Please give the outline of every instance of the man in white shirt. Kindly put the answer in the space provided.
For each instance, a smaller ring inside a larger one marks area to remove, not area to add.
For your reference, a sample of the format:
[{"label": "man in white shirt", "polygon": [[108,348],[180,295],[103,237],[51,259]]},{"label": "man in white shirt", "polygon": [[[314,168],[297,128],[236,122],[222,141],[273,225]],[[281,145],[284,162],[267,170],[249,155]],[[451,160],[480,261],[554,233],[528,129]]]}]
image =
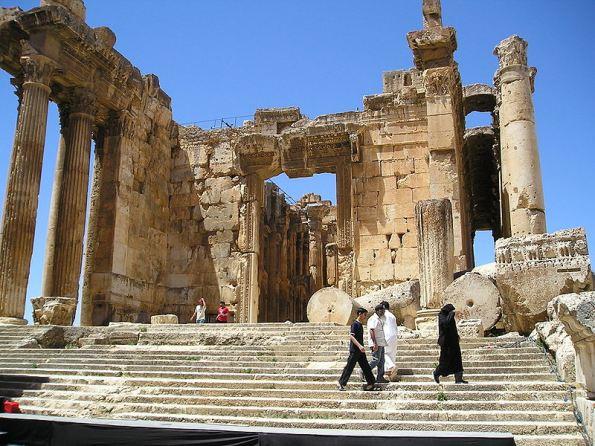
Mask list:
[{"label": "man in white shirt", "polygon": [[387,383],[388,381],[384,378],[385,352],[385,348],[387,345],[384,327],[386,323],[386,319],[384,316],[385,309],[383,305],[380,304],[375,307],[375,314],[370,317],[367,324],[369,339],[369,345],[371,346],[373,359],[370,363],[370,368],[373,369],[377,366],[377,378],[376,383]]},{"label": "man in white shirt", "polygon": [[384,301],[380,303],[385,307],[385,311],[384,315],[386,319],[385,330],[385,335],[387,343],[385,350],[385,369],[389,372],[396,367],[397,339],[398,341],[398,329],[396,316],[389,311],[390,307],[388,301]]}]

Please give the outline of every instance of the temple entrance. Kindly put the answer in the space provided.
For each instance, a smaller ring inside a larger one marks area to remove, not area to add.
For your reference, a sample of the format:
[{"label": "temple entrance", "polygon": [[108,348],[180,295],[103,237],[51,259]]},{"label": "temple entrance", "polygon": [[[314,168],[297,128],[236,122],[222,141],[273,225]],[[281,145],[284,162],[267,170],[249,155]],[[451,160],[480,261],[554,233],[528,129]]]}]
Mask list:
[{"label": "temple entrance", "polygon": [[265,181],[259,229],[258,278],[258,322],[279,322],[288,320],[294,322],[307,322],[306,308],[309,298],[315,292],[324,286],[336,286],[337,282],[335,174],[321,174],[306,178],[289,179],[284,173]]}]

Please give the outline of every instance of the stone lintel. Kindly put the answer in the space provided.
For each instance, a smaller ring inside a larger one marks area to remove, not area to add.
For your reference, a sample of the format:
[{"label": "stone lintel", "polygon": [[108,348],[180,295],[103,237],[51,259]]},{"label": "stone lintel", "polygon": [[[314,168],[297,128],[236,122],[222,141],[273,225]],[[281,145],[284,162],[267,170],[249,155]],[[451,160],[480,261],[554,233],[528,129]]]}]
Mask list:
[{"label": "stone lintel", "polygon": [[267,123],[293,123],[303,118],[302,117],[299,107],[287,107],[285,108],[279,108],[257,109],[254,115],[254,121],[256,125]]}]

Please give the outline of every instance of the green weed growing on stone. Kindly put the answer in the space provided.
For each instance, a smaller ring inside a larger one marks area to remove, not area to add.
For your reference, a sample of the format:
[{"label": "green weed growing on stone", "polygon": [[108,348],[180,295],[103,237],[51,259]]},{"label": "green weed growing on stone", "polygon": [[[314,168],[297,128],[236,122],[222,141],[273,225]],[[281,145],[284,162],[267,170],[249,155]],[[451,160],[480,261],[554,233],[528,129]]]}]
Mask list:
[{"label": "green weed growing on stone", "polygon": [[437,400],[440,402],[444,402],[448,400],[448,398],[446,394],[443,391],[439,391],[437,395]]}]

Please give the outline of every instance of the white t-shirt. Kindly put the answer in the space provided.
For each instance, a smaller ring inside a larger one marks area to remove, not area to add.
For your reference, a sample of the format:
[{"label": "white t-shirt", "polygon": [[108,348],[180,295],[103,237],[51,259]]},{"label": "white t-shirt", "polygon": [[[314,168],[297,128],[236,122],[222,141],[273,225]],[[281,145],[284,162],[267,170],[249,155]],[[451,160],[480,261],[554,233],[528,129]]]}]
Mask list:
[{"label": "white t-shirt", "polygon": [[385,331],[384,327],[386,322],[386,317],[379,318],[377,314],[375,314],[368,319],[367,325],[369,337],[369,345],[371,348],[374,344],[371,334],[371,330],[374,330],[376,342],[376,346],[377,345],[381,347],[387,346]]},{"label": "white t-shirt", "polygon": [[202,305],[197,305],[195,310],[196,312],[196,320],[205,319],[206,317],[206,307]]}]

